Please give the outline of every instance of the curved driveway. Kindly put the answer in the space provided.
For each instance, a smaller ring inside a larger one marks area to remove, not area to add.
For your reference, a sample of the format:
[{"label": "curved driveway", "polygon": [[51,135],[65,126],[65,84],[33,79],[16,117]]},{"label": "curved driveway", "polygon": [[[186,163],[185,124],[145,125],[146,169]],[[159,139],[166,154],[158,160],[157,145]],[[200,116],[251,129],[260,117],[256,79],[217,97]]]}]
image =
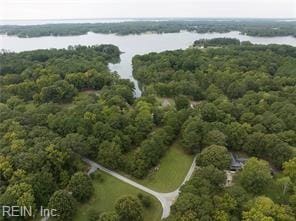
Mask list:
[{"label": "curved driveway", "polygon": [[108,169],[97,163],[89,159],[83,157],[83,161],[90,165],[90,170],[88,171],[88,175],[94,172],[98,169],[118,179],[139,189],[147,193],[152,195],[157,198],[160,202],[162,206],[163,209],[162,214],[162,219],[168,217],[170,213],[170,208],[177,198],[179,194],[179,190],[181,186],[185,184],[191,177],[195,169],[195,163],[196,159],[195,157],[190,168],[187,174],[182,183],[175,191],[166,193],[157,192],[138,183],[109,169]]}]

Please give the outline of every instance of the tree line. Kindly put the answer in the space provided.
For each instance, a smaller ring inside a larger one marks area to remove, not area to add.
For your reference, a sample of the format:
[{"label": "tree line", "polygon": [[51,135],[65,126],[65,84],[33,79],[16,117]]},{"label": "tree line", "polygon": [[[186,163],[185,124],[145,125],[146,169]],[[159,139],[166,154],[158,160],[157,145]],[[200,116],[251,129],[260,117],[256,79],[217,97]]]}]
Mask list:
[{"label": "tree line", "polygon": [[224,33],[232,31],[237,31],[252,36],[285,36],[289,35],[296,36],[295,21],[288,22],[271,19],[240,19],[239,21],[235,20],[208,20],[204,19],[182,20],[174,19],[176,20],[146,21],[138,21],[114,23],[76,23],[31,25],[27,25],[23,26],[19,25],[0,25],[0,33],[10,35],[16,35],[23,38],[26,37],[55,36],[70,36],[87,34],[87,32],[101,33],[106,34],[113,33],[121,35],[138,34],[149,32],[162,33],[176,33],[185,30],[200,33],[215,32]]}]

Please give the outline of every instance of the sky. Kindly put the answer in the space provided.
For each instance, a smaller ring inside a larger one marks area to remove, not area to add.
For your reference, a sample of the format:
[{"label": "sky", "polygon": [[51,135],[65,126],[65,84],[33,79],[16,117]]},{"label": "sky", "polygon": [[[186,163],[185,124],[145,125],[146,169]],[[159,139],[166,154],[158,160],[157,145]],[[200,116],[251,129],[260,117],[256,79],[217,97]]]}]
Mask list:
[{"label": "sky", "polygon": [[106,18],[135,18],[139,17],[143,18],[168,17],[194,17],[203,18],[203,17],[228,18],[296,18],[296,0],[0,0],[0,20],[27,19],[83,19]]}]

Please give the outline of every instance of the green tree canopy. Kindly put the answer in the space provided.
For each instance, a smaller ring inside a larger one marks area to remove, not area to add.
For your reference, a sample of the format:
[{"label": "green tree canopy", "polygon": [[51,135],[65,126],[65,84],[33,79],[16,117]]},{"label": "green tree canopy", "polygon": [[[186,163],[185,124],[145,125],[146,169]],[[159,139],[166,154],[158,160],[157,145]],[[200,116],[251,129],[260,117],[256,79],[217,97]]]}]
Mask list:
[{"label": "green tree canopy", "polygon": [[69,182],[68,188],[74,198],[78,201],[82,202],[88,200],[91,196],[94,190],[92,183],[92,182],[89,176],[81,172],[76,172],[71,178]]},{"label": "green tree canopy", "polygon": [[228,151],[225,147],[216,145],[211,145],[202,150],[202,151],[198,156],[196,160],[197,165],[200,166],[207,166],[212,165],[222,170],[224,169],[228,169],[230,165],[231,159],[230,153]]},{"label": "green tree canopy", "polygon": [[142,221],[143,219],[143,210],[139,201],[135,198],[131,196],[127,196],[121,198],[116,202],[115,209],[119,217],[119,221]]},{"label": "green tree canopy", "polygon": [[56,209],[58,214],[59,215],[54,218],[61,221],[69,220],[72,220],[76,210],[76,203],[74,199],[69,193],[64,190],[57,190],[52,196],[49,201],[48,207],[52,209]]},{"label": "green tree canopy", "polygon": [[258,160],[257,158],[250,158],[245,165],[241,173],[240,174],[240,182],[243,187],[248,191],[252,193],[258,194],[262,193],[267,186],[271,180],[272,178],[270,170],[269,165],[266,161],[262,160]]}]

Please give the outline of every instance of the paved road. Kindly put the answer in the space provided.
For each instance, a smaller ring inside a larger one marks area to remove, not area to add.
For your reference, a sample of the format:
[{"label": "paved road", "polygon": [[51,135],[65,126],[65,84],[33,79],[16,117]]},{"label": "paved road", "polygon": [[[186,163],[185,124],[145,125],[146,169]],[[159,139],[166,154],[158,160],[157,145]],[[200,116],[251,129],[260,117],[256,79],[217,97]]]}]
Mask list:
[{"label": "paved road", "polygon": [[132,180],[113,171],[104,167],[101,165],[89,159],[83,157],[83,161],[90,165],[90,170],[88,171],[88,175],[94,172],[98,169],[114,177],[143,191],[154,196],[155,197],[159,200],[161,204],[163,209],[162,214],[162,219],[168,217],[170,213],[170,208],[171,206],[175,201],[179,195],[179,190],[181,186],[185,184],[191,177],[195,169],[195,163],[196,159],[195,157],[190,168],[187,174],[182,183],[175,191],[166,193],[157,192],[138,183]]}]

